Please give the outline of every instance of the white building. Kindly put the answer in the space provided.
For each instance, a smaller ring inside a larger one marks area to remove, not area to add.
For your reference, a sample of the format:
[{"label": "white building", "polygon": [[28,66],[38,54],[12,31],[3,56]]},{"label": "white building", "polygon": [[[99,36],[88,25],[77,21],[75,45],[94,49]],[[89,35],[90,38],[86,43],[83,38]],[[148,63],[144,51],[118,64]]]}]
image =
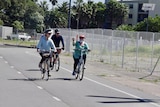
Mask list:
[{"label": "white building", "polygon": [[[151,17],[155,17],[156,15],[160,15],[160,0],[121,0],[121,2],[126,4],[127,6],[128,4],[129,9],[129,13],[127,22],[126,23],[130,25],[134,25],[138,23],[137,22],[143,21],[144,19],[150,16]],[[155,4],[155,7],[153,11],[146,11],[142,10],[142,7],[144,3],[148,3]]]},{"label": "white building", "polygon": [[11,35],[13,31],[13,27],[4,26],[0,26],[0,38],[5,39],[7,39],[7,37],[11,36]]}]

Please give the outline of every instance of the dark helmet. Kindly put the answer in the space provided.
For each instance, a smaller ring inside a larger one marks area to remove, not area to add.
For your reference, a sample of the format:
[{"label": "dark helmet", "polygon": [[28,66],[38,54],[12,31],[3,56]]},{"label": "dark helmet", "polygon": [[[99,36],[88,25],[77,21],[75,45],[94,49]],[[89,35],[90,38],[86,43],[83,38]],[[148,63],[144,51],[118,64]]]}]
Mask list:
[{"label": "dark helmet", "polygon": [[55,29],[55,33],[60,33],[59,29]]},{"label": "dark helmet", "polygon": [[52,30],[51,29],[47,29],[43,32],[46,33],[47,35],[47,33],[51,34],[52,32]]}]

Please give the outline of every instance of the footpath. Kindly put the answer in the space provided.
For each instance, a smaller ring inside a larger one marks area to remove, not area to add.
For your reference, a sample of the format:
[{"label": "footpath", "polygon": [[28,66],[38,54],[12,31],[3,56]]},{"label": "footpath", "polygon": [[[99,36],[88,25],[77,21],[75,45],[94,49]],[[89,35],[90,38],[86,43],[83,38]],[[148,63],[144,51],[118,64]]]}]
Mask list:
[{"label": "footpath", "polygon": [[[102,78],[104,78],[108,80],[113,81],[126,86],[139,90],[144,92],[149,93],[153,95],[158,96],[160,97],[160,74],[152,72],[154,73],[151,75],[150,76],[150,72],[138,72],[128,71],[125,69],[124,69],[117,67],[113,67],[112,65],[101,63],[103,62],[98,62],[87,60],[86,67],[87,67],[86,72],[88,72],[92,74],[93,75],[98,76]],[[62,62],[71,66],[71,68],[73,64],[73,60],[72,56],[70,56],[64,53],[63,52],[60,56],[61,58],[61,62]]]}]

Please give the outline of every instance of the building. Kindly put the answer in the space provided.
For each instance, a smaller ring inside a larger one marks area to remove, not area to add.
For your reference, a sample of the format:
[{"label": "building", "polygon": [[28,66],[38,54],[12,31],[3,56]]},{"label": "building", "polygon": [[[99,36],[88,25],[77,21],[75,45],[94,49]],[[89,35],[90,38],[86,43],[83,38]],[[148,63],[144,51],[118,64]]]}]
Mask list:
[{"label": "building", "polygon": [[[129,13],[128,18],[126,22],[128,25],[133,25],[138,24],[136,23],[144,20],[144,19],[150,17],[148,16],[153,17],[157,16],[155,15],[160,15],[160,10],[159,12],[160,8],[160,4],[159,0],[122,0],[119,2],[126,3],[124,4],[128,5],[129,9]],[[155,4],[155,7],[153,11],[149,10],[151,11],[146,11],[142,10],[142,7],[144,3],[148,3]]]},{"label": "building", "polygon": [[13,31],[13,27],[4,26],[0,26],[0,38],[5,39],[7,39],[7,37],[11,36],[11,35]]}]

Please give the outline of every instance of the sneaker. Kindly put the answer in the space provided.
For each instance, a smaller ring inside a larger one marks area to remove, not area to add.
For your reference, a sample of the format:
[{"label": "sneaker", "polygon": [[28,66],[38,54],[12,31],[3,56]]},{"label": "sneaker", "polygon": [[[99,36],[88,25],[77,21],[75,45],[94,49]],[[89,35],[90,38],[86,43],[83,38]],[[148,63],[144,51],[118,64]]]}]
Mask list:
[{"label": "sneaker", "polygon": [[50,73],[48,76],[49,77],[51,77]]},{"label": "sneaker", "polygon": [[86,66],[82,67],[85,69],[86,69]]},{"label": "sneaker", "polygon": [[75,71],[74,72],[73,70],[72,75],[75,75]]},{"label": "sneaker", "polygon": [[53,64],[51,62],[50,67],[53,67]]},{"label": "sneaker", "polygon": [[39,64],[39,68],[42,68],[42,64],[40,62]]}]

